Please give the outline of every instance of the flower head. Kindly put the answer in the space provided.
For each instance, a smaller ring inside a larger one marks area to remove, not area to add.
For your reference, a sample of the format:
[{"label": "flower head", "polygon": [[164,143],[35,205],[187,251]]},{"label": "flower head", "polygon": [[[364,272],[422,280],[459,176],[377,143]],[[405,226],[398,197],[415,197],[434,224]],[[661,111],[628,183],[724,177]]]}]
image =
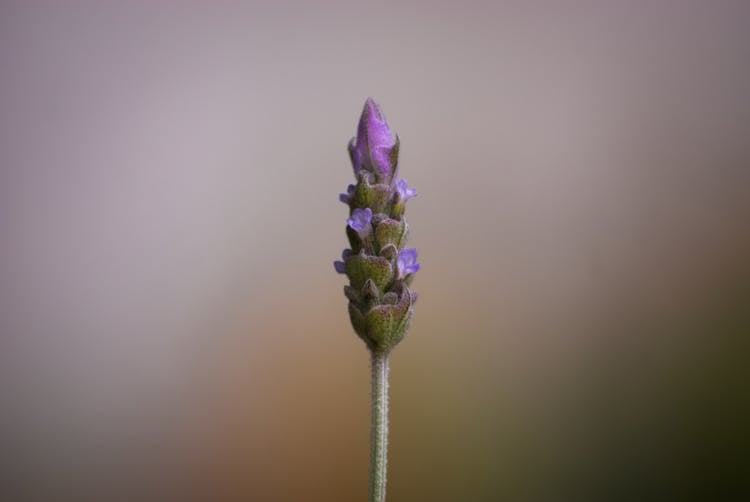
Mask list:
[{"label": "flower head", "polygon": [[371,233],[372,229],[371,220],[372,222],[372,210],[369,208],[361,209],[357,208],[353,210],[351,217],[347,221],[348,226],[355,230],[360,237],[364,239]]},{"label": "flower head", "polygon": [[410,289],[415,273],[420,269],[416,249],[404,249],[409,228],[405,216],[405,201],[416,196],[416,191],[408,186],[406,180],[396,178],[399,142],[390,129],[379,106],[371,99],[367,99],[359,121],[356,137],[349,142],[349,152],[355,174],[355,184],[349,185],[345,193],[340,194],[339,199],[347,205],[350,212],[346,232],[350,248],[344,250],[341,260],[334,261],[334,269],[349,280],[343,291],[349,301],[348,308],[352,328],[374,354],[387,354],[403,339],[412,319],[417,295]]},{"label": "flower head", "polygon": [[415,273],[420,269],[420,265],[417,261],[417,250],[412,248],[413,249],[404,249],[399,252],[396,262],[398,273],[398,277],[403,279],[407,276]]},{"label": "flower head", "polygon": [[372,172],[379,178],[388,181],[392,179],[395,169],[395,163],[391,159],[393,151],[397,143],[395,137],[387,123],[382,111],[372,98],[368,98],[365,104],[359,121],[356,139],[352,139],[349,144],[350,155],[354,170],[357,175],[362,168]]}]

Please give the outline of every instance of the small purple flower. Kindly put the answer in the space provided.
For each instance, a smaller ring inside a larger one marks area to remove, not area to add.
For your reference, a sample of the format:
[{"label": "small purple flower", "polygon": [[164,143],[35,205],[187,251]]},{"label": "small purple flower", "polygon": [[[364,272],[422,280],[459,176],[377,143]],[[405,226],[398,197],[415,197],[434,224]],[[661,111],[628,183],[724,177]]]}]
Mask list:
[{"label": "small purple flower", "polygon": [[355,185],[350,184],[347,188],[347,193],[343,193],[339,194],[339,200],[344,203],[348,204],[351,197],[354,193],[355,189]]},{"label": "small purple flower", "polygon": [[390,156],[396,144],[395,138],[380,108],[372,99],[368,97],[360,118],[356,140],[352,139],[349,144],[349,150],[354,170],[357,175],[362,168],[371,169],[375,168],[385,179],[390,179],[393,175]]},{"label": "small purple flower", "polygon": [[360,237],[364,239],[369,236],[372,230],[371,222],[372,218],[372,210],[369,208],[361,209],[357,208],[353,210],[351,217],[347,219],[348,226],[357,232]]},{"label": "small purple flower", "polygon": [[348,250],[345,250],[342,252],[342,261],[334,261],[333,263],[335,271],[340,274],[345,274],[346,272],[346,268],[345,263],[343,260],[345,260],[348,254]]},{"label": "small purple flower", "polygon": [[409,199],[417,196],[416,190],[412,188],[408,187],[406,179],[400,179],[396,184],[396,190],[398,197],[398,201],[404,202]]},{"label": "small purple flower", "polygon": [[420,265],[417,261],[417,249],[405,249],[400,251],[397,258],[397,263],[398,277],[402,279],[411,274],[415,273],[420,269]]}]

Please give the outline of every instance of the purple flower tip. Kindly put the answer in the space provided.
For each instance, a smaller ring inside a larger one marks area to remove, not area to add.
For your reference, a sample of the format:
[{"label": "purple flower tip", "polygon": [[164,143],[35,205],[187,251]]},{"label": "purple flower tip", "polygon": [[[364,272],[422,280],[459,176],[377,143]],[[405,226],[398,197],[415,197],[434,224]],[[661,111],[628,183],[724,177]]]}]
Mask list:
[{"label": "purple flower tip", "polygon": [[356,140],[352,140],[349,145],[350,152],[355,173],[364,168],[376,168],[384,177],[388,178],[393,175],[390,157],[391,152],[396,143],[395,138],[380,108],[372,98],[368,98],[365,104],[360,118]]},{"label": "purple flower tip", "polygon": [[370,233],[372,229],[371,225],[372,215],[372,210],[369,208],[361,209],[357,208],[353,210],[351,217],[347,220],[348,226],[357,232],[361,238],[366,238]]},{"label": "purple flower tip", "polygon": [[398,277],[402,279],[411,274],[415,273],[420,269],[420,265],[417,261],[417,249],[405,249],[400,251],[397,258],[397,263]]},{"label": "purple flower tip", "polygon": [[344,203],[348,204],[351,197],[354,193],[355,189],[355,185],[350,184],[347,188],[347,193],[343,193],[339,194],[339,200]]},{"label": "purple flower tip", "polygon": [[400,179],[396,184],[396,190],[398,195],[399,201],[404,202],[409,199],[417,196],[416,190],[412,188],[408,187],[406,179]]}]

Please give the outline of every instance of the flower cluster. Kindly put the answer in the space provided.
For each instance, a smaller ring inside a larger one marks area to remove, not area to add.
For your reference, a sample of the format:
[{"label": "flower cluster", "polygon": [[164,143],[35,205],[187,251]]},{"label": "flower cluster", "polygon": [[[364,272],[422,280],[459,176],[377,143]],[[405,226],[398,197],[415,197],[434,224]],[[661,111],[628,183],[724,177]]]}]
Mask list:
[{"label": "flower cluster", "polygon": [[349,315],[355,331],[374,353],[387,353],[403,339],[412,317],[417,295],[408,288],[419,268],[416,249],[405,249],[408,226],[404,214],[406,201],[417,195],[404,179],[397,180],[399,140],[391,131],[379,106],[369,97],[366,102],[358,125],[357,136],[349,142],[349,152],[357,184],[348,187],[338,198],[351,208],[346,230],[351,248],[344,250],[341,261],[334,262],[335,270],[349,277],[350,284],[343,289],[349,301]]}]

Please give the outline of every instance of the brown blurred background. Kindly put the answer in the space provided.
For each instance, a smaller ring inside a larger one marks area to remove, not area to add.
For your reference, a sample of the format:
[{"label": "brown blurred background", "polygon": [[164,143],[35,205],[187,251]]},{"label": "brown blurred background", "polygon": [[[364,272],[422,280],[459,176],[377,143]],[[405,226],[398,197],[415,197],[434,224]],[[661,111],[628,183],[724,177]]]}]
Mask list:
[{"label": "brown blurred background", "polygon": [[1,500],[359,501],[366,497],[369,425],[368,355],[348,324],[342,279],[330,265],[345,244],[345,208],[336,197],[353,179],[345,148],[367,95],[379,101],[402,142],[401,172],[419,192],[407,213],[423,267],[414,285],[420,294],[414,326],[393,357],[389,501],[750,501],[750,3],[741,1],[573,2],[327,2],[3,2],[0,8],[0,494]]}]

